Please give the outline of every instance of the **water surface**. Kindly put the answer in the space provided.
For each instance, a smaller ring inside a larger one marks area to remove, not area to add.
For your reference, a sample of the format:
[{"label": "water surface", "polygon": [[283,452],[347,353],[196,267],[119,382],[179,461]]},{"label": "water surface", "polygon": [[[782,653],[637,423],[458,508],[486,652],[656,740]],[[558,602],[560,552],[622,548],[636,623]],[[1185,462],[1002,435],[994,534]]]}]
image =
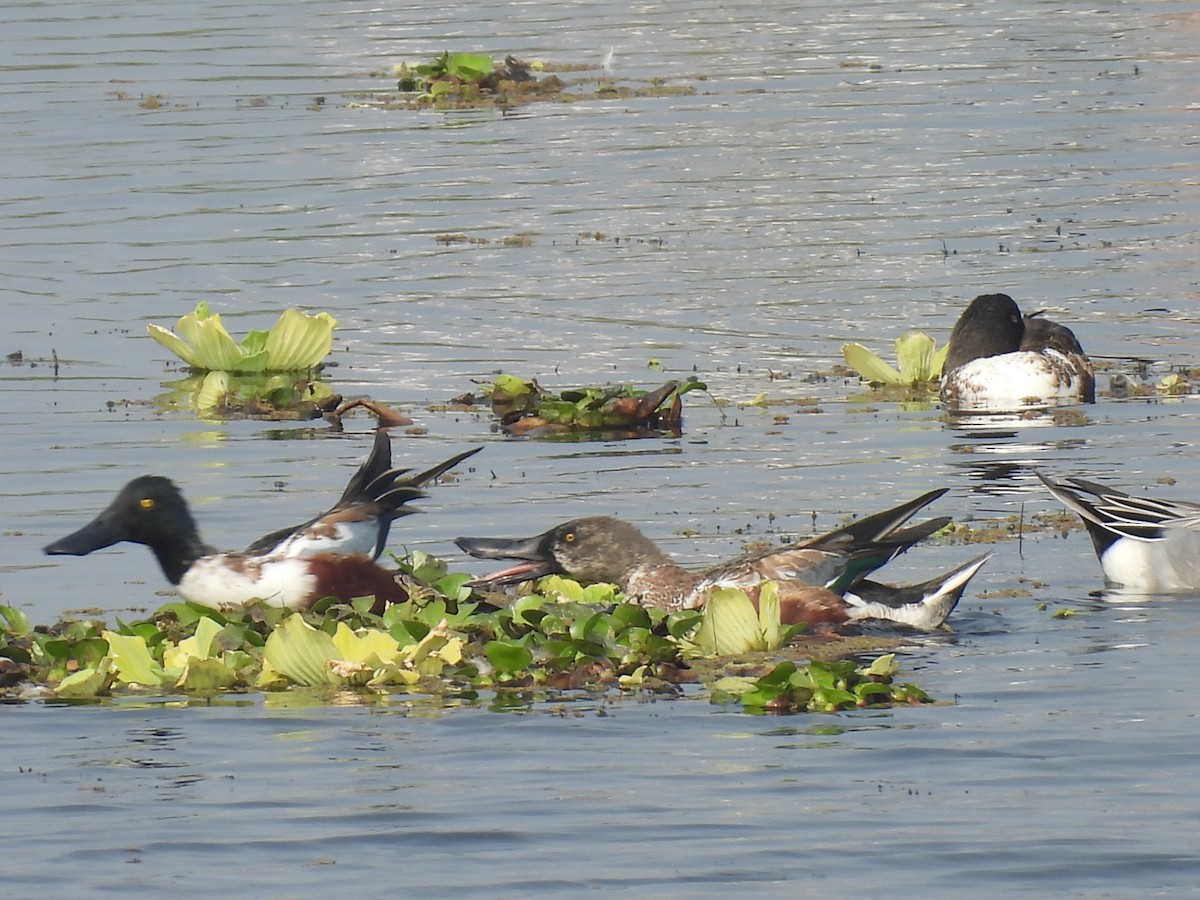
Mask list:
[{"label": "water surface", "polygon": [[[282,307],[330,310],[338,319],[336,388],[404,407],[424,430],[397,436],[397,456],[423,466],[476,442],[487,447],[457,484],[438,486],[420,516],[399,522],[391,545],[456,556],[454,534],[533,532],[585,511],[624,516],[694,564],[728,557],[769,532],[807,534],[944,484],[952,489],[934,511],[981,521],[1054,509],[1030,469],[1105,477],[1126,488],[1197,500],[1195,399],[1112,399],[1061,417],[984,427],[946,421],[941,409],[879,402],[830,372],[851,338],[881,349],[914,325],[942,339],[974,294],[1001,290],[1072,325],[1093,357],[1150,381],[1197,358],[1196,14],[1191,4],[1034,2],[816,4],[485,4],[439,9],[260,0],[246,5],[14,3],[0,13],[2,149],[0,244],[9,344],[24,360],[4,367],[0,597],[42,622],[79,607],[131,614],[161,603],[167,586],[143,549],[126,546],[81,560],[43,558],[40,547],[93,515],[129,477],[157,471],[182,483],[208,536],[231,547],[331,504],[370,442],[365,418],[334,434],[324,423],[206,422],[153,404],[179,372],[144,332],[207,301],[236,331],[268,325]],[[120,701],[103,707],[9,706],[0,766],[11,840],[0,870],[13,897],[58,892],[311,894],[320,891],[500,896],[600,891],[658,895],[912,893],[1196,894],[1200,871],[1193,830],[1197,702],[1190,680],[1200,613],[1189,599],[1092,597],[1102,584],[1087,538],[1076,532],[1002,544],[954,616],[955,634],[914,641],[903,667],[943,705],[829,717],[753,718],[694,700],[563,698],[517,712],[432,707],[426,700],[311,708],[260,695],[210,704]],[[694,85],[693,96],[530,106],[513,114],[410,112],[355,106],[345,93],[389,89],[376,73],[453,48],[597,64],[612,47],[615,77]],[[726,408],[690,394],[682,439],[567,445],[502,440],[487,416],[431,410],[500,369],[550,386],[701,375]],[[888,567],[895,580],[922,579],[966,559],[976,548],[930,545]],[[459,231],[491,243],[445,246],[434,236]],[[815,405],[740,406],[760,394]]]}]

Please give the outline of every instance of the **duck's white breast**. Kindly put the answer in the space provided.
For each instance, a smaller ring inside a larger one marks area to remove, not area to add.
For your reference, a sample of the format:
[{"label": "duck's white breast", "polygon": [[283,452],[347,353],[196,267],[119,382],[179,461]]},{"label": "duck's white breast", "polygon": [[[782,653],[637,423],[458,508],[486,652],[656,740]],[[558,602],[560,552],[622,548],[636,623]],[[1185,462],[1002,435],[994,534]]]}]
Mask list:
[{"label": "duck's white breast", "polygon": [[942,397],[948,403],[960,409],[1012,409],[1082,399],[1083,380],[1070,360],[1063,354],[1050,349],[1042,351],[1021,351],[972,360],[949,373],[943,382]]},{"label": "duck's white breast", "polygon": [[271,606],[295,608],[310,599],[317,586],[317,578],[309,572],[304,560],[292,558],[261,561],[231,554],[220,554],[198,560],[185,574],[178,586],[179,593],[192,602],[222,611],[237,611],[250,601],[259,601]]}]

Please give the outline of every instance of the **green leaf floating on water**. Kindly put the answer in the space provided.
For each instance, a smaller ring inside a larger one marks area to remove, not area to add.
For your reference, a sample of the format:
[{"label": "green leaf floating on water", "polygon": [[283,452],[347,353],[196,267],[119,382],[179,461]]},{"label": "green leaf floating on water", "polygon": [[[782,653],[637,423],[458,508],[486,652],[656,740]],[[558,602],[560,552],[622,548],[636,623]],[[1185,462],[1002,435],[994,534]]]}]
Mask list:
[{"label": "green leaf floating on water", "polygon": [[331,636],[310,626],[298,615],[291,615],[273,631],[265,643],[264,658],[271,668],[294,683],[307,686],[336,685],[343,683],[342,679],[331,671],[328,661],[340,658]]},{"label": "green leaf floating on water", "polygon": [[896,350],[899,370],[893,367],[868,348],[858,343],[846,343],[842,348],[844,359],[863,379],[873,384],[894,385],[917,385],[933,382],[940,378],[949,345],[935,351],[936,342],[928,335],[918,330],[904,334],[896,340]]},{"label": "green leaf floating on water", "polygon": [[343,622],[339,622],[333,638],[333,644],[337,651],[340,659],[363,664],[375,669],[395,660],[400,644],[396,639],[386,632],[378,630],[370,630],[358,635]]},{"label": "green leaf floating on water", "polygon": [[449,53],[449,74],[465,80],[476,80],[481,79],[491,74],[493,69],[493,59],[487,55],[464,52]]},{"label": "green leaf floating on water", "polygon": [[440,78],[454,78],[464,82],[476,82],[490,75],[493,70],[493,61],[490,56],[466,52],[452,52],[447,51],[429,62],[415,66],[415,71],[431,81]]},{"label": "green leaf floating on water", "polygon": [[678,637],[685,648],[694,653],[711,656],[732,656],[777,649],[789,643],[796,634],[804,628],[803,624],[783,626],[781,615],[781,605],[778,584],[768,581],[759,585],[757,608],[744,591],[736,588],[718,588],[711,591],[700,618],[699,627],[687,638],[673,627],[671,632]]},{"label": "green leaf floating on water", "polygon": [[193,635],[180,641],[176,646],[166,649],[163,657],[164,667],[168,669],[183,669],[190,658],[205,659],[212,657],[213,641],[223,628],[222,624],[207,616],[197,618],[195,631]]},{"label": "green leaf floating on water", "polygon": [[896,340],[897,357],[900,368],[900,374],[904,383],[913,384],[935,381],[940,377],[943,363],[949,348],[948,344],[939,351],[935,351],[936,342],[927,334],[914,330],[903,335]]},{"label": "green leaf floating on water", "polygon": [[150,324],[146,327],[151,336],[158,342],[194,368],[210,370],[258,371],[262,368],[251,363],[242,364],[246,354],[233,340],[222,324],[219,313],[210,315],[207,303],[200,302],[194,311],[180,318],[175,325],[178,335],[157,325]]},{"label": "green leaf floating on water", "polygon": [[30,629],[28,617],[22,611],[14,607],[6,605],[0,605],[0,625],[11,634],[27,634]]},{"label": "green leaf floating on water", "polygon": [[190,692],[208,692],[224,690],[236,685],[239,680],[238,672],[219,659],[190,657],[175,684],[178,688]]},{"label": "green leaf floating on water", "polygon": [[490,663],[501,672],[509,673],[523,671],[533,662],[533,654],[529,649],[523,646],[507,642],[497,641],[489,641],[485,648],[485,653]]},{"label": "green leaf floating on water", "polygon": [[285,310],[271,329],[251,331],[240,343],[236,342],[224,327],[219,314],[211,313],[206,303],[200,302],[194,311],[178,319],[174,332],[153,324],[146,326],[150,335],[195,370],[215,372],[219,371],[239,374],[306,370],[318,366],[332,349],[332,333],[337,321],[325,311],[312,316],[295,309]]},{"label": "green leaf floating on water", "polygon": [[711,591],[706,604],[700,626],[691,641],[704,652],[718,656],[735,655],[768,649],[760,622],[759,613],[744,591],[734,588],[718,588]]},{"label": "green leaf floating on water", "polygon": [[899,670],[899,665],[896,661],[894,652],[877,657],[869,666],[862,670],[862,675],[884,678],[892,678]]},{"label": "green leaf floating on water", "polygon": [[848,343],[843,345],[842,350],[845,361],[850,366],[865,380],[872,383],[889,384],[896,384],[901,382],[901,373],[868,348],[858,343]]},{"label": "green leaf floating on water", "polygon": [[112,660],[105,656],[96,666],[82,669],[63,678],[55,689],[55,694],[60,697],[69,698],[79,698],[94,697],[105,692],[113,681]]},{"label": "green leaf floating on water", "polygon": [[781,607],[778,584],[774,582],[766,582],[761,586],[758,607],[758,616],[760,632],[765,649],[773,649],[781,646],[784,641],[783,631],[781,627]]},{"label": "green leaf floating on water", "polygon": [[126,684],[137,684],[147,686],[158,686],[166,680],[163,668],[156,662],[151,654],[144,638],[134,635],[123,635],[110,631],[106,631],[101,635],[109,644],[111,657],[115,668],[117,679]]},{"label": "green leaf floating on water", "polygon": [[493,397],[497,398],[502,401],[510,401],[516,398],[527,396],[538,390],[535,382],[506,374],[498,374],[493,381]]}]

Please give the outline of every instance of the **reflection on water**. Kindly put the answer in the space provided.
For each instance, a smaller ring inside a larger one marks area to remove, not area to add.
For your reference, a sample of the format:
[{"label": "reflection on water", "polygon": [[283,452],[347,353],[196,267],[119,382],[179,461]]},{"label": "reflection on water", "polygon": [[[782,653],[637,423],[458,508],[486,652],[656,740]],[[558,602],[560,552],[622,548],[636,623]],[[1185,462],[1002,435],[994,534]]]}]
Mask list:
[{"label": "reflection on water", "polygon": [[[208,5],[63,2],[0,9],[5,133],[0,259],[7,293],[4,383],[0,597],[42,622],[81,607],[137,618],[163,600],[165,584],[142,548],[113,549],[69,566],[38,549],[136,474],[165,473],[184,486],[205,534],[232,548],[329,505],[369,445],[372,420],[349,418],[341,434],[321,423],[203,422],[151,403],[179,373],[144,333],[206,301],[239,328],[266,327],[284,306],[329,310],[340,322],[329,380],[336,391],[402,407],[416,425],[397,434],[397,464],[415,464],[484,442],[477,467],[394,528],[392,547],[454,555],[452,537],[522,520],[531,532],[581,513],[635,519],[672,554],[699,564],[736,555],[749,535],[827,531],[862,513],[946,485],[939,511],[975,521],[1060,509],[1035,483],[1032,468],[1141,481],[1198,481],[1195,398],[1136,395],[1200,355],[1195,297],[1194,135],[1197,18],[1189,3],[984,2],[897,10],[893,3],[614,7],[611,3],[349,6],[322,1]],[[1200,863],[1187,823],[1200,817],[1193,791],[1197,696],[1190,683],[1200,608],[1188,598],[1089,597],[1104,584],[1086,534],[1068,529],[1001,544],[954,616],[955,635],[904,648],[902,664],[942,705],[785,722],[659,697],[315,699],[304,694],[6,706],[0,785],[13,816],[2,871],[9,894],[210,892],[298,897],[320,892],[563,896],[592,890],[693,897],[743,891],[791,897],[818,882],[827,893],[1195,893]],[[1084,346],[1134,383],[1128,393],[1014,419],[947,417],[937,404],[886,401],[831,373],[847,340],[880,350],[914,327],[943,341],[967,298],[998,290],[1069,320]],[[390,89],[390,64],[460,48],[562,61],[613,58],[617,77],[692,80],[696,96],[527,106],[514,115],[355,109],[341,92]],[[446,402],[502,370],[550,388],[701,376],[712,397],[687,396],[683,437],[567,445],[501,438],[489,414],[449,410]],[[932,543],[889,563],[888,580],[914,581],[962,561],[964,548]],[[444,246],[434,236],[458,231],[490,243]]]}]

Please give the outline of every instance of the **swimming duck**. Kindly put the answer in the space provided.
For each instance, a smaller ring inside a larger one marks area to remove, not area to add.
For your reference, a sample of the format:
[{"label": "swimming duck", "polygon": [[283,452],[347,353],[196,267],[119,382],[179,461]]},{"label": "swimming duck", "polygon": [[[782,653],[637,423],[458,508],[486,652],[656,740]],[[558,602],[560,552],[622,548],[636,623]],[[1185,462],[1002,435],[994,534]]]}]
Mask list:
[{"label": "swimming duck", "polygon": [[240,552],[222,552],[203,541],[180,489],[168,478],[150,475],[132,479],[94,520],[77,531],[44,547],[45,554],[82,556],[123,541],[144,544],[154,553],[164,574],[185,599],[224,612],[236,612],[251,601],[302,610],[326,596],[345,601],[362,596],[375,596],[377,609],[407,599],[407,593],[392,574],[375,563],[384,548],[392,520],[417,511],[405,504],[424,495],[421,488],[483,448],[470,449],[422,472],[408,476],[409,469],[391,469],[391,439],[382,428],[377,431],[371,453],[352,478],[337,503],[326,512],[302,524],[272,532]]},{"label": "swimming duck", "polygon": [[988,294],[976,297],[958,319],[951,334],[941,390],[943,401],[959,409],[1009,409],[1071,401],[1094,403],[1096,381],[1090,362],[1070,328],[1043,317],[1040,311],[1022,316],[1016,302],[1007,294]]},{"label": "swimming duck", "polygon": [[757,602],[758,589],[765,580],[780,584],[782,622],[831,627],[874,618],[929,631],[940,628],[960,598],[967,583],[991,554],[985,555],[921,585],[897,588],[865,580],[868,574],[951,521],[944,516],[907,528],[900,528],[915,513],[946,491],[935,490],[897,507],[861,519],[842,528],[782,550],[768,552],[728,562],[702,573],[685,570],[630,523],[603,515],[568,521],[530,539],[458,537],[458,547],[476,558],[521,560],[515,565],[475,580],[476,587],[495,587],[529,580],[549,574],[560,574],[584,582],[614,582],[630,601],[671,610],[702,607],[712,587],[738,587]]},{"label": "swimming duck", "polygon": [[1156,593],[1200,593],[1200,504],[1132,496],[1119,490],[1075,477],[1057,481],[1041,473],[1036,474],[1056,498],[1083,519],[1106,579],[1111,584],[1133,592]]}]

